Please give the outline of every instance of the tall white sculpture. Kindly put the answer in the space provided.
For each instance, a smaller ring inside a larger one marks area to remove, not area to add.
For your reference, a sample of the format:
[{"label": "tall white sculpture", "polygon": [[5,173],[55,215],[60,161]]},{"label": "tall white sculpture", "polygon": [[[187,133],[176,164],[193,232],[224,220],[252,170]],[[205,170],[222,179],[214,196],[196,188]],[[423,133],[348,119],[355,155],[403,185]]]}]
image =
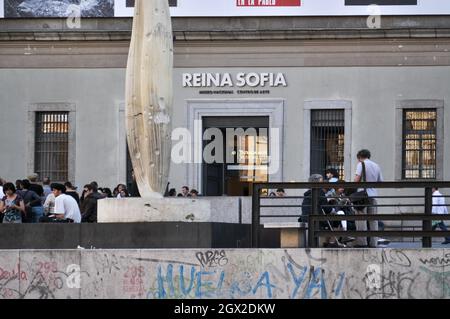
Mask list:
[{"label": "tall white sculpture", "polygon": [[173,56],[173,41],[171,21],[168,0],[136,0],[131,43],[129,53],[126,80],[126,118],[127,136],[133,168],[139,190],[142,197],[161,198],[167,186],[171,157],[171,120],[173,95],[172,86]]}]

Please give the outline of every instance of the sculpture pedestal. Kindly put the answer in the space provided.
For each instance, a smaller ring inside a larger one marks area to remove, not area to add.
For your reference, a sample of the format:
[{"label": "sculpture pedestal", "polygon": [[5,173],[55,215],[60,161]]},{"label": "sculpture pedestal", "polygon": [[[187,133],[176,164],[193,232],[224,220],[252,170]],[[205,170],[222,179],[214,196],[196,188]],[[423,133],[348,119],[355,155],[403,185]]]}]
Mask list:
[{"label": "sculpture pedestal", "polygon": [[207,222],[211,221],[211,201],[203,199],[202,200],[183,198],[163,198],[159,199],[149,198],[129,198],[125,199],[106,199],[98,201],[98,223],[122,223],[145,222]]}]

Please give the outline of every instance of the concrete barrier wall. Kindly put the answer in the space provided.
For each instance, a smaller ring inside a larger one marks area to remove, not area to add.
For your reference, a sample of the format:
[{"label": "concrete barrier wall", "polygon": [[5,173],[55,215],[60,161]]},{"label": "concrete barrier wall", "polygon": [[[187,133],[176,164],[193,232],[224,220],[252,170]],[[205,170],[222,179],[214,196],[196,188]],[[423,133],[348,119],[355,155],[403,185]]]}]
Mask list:
[{"label": "concrete barrier wall", "polygon": [[244,298],[248,299],[293,298],[335,299],[386,298],[450,298],[450,250],[436,249],[408,250],[391,249],[331,250],[320,249],[268,250],[178,250],[66,250],[44,251],[0,251],[0,298],[138,298],[142,299],[191,298]]},{"label": "concrete barrier wall", "polygon": [[[252,197],[200,197],[196,199],[174,198],[158,200],[152,200],[140,198],[131,198],[126,200],[114,199],[104,199],[99,201],[98,208],[98,223],[120,223],[166,221],[187,222],[243,223],[244,224],[251,224],[252,208]],[[265,207],[261,209],[261,215],[291,215],[294,217],[275,218],[277,217],[265,218],[261,218],[261,223],[280,222],[297,222],[298,218],[301,214],[301,207],[292,207],[276,208]],[[302,200],[300,199],[282,198],[284,199],[262,199],[261,205],[297,205],[301,206]]]},{"label": "concrete barrier wall", "polygon": [[[99,223],[118,223],[163,221],[192,222],[236,223],[251,224],[252,210],[252,197],[200,197],[196,199],[175,198],[161,200],[167,204],[161,205],[158,201],[139,198],[131,198],[126,200],[114,199],[104,199],[99,201],[98,212],[98,219]],[[293,216],[291,217],[261,217],[261,224],[277,222],[298,222],[298,217],[302,214],[301,205],[303,200],[296,198],[261,198],[261,205],[271,206],[276,205],[295,205],[299,207],[261,207],[261,216],[266,215],[276,216],[278,215]],[[402,210],[383,207],[383,209],[379,209],[381,213],[398,213]],[[386,225],[400,225],[399,221],[386,221]],[[383,204],[400,204],[398,199],[396,203],[390,202],[383,202]],[[413,221],[414,224],[421,225],[421,221]],[[180,211],[180,206],[183,207]],[[410,212],[417,212],[413,210]]]}]

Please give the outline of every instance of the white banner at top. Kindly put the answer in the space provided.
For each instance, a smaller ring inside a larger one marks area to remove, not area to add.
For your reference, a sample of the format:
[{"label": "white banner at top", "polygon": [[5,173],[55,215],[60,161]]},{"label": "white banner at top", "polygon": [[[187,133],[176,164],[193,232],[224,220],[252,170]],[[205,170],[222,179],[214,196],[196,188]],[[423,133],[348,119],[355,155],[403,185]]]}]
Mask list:
[{"label": "white banner at top", "polygon": [[[223,17],[246,16],[367,16],[379,12],[380,15],[441,15],[450,14],[450,0],[178,0],[175,6],[171,8],[171,15],[177,17]],[[133,16],[133,8],[126,7],[126,0],[115,0],[115,16]],[[369,6],[374,4],[378,7]]]},{"label": "white banner at top", "polygon": [[[357,16],[380,15],[450,15],[450,0],[169,0],[171,7],[171,14],[175,17],[227,17],[250,16]],[[69,0],[0,0],[0,18],[40,18],[65,17],[72,16],[72,12],[80,12],[82,17],[133,17],[133,0],[80,0],[78,5]]]}]

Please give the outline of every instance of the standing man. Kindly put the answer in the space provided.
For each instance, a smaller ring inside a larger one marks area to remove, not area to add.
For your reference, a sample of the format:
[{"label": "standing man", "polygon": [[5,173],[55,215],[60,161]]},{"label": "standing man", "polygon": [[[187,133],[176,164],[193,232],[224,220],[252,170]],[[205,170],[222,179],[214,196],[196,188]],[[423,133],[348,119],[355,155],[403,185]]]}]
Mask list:
[{"label": "standing man", "polygon": [[[365,170],[365,182],[382,182],[383,180],[381,170],[378,164],[370,160],[371,154],[369,150],[364,149],[357,152],[357,158],[359,162],[357,166],[354,182],[362,182],[363,170]],[[369,199],[369,206],[359,211],[355,210],[357,214],[377,214],[377,201],[374,197],[378,196],[376,188],[368,188],[366,189]],[[367,221],[356,221],[356,231],[367,231]],[[357,247],[367,247],[367,237],[358,237],[355,243]],[[369,229],[372,231],[378,231],[378,221],[369,221]],[[371,237],[370,240],[369,246],[373,248],[377,248],[377,237]]]},{"label": "standing man", "polygon": [[[432,202],[433,200],[432,214],[442,215],[447,214],[448,214],[447,206],[445,204],[445,199],[441,193],[439,192],[438,188],[434,188],[432,189],[433,193],[433,197]],[[442,231],[446,231],[448,230],[444,222],[444,221],[433,220],[433,224],[432,228],[433,232],[438,226]],[[450,237],[445,237],[445,241],[441,243],[445,245],[450,243]]]},{"label": "standing man", "polygon": [[55,197],[54,214],[47,217],[42,217],[40,221],[46,223],[81,223],[81,215],[78,204],[73,197],[65,194],[66,189],[64,185],[55,183],[51,185],[52,191]]}]

